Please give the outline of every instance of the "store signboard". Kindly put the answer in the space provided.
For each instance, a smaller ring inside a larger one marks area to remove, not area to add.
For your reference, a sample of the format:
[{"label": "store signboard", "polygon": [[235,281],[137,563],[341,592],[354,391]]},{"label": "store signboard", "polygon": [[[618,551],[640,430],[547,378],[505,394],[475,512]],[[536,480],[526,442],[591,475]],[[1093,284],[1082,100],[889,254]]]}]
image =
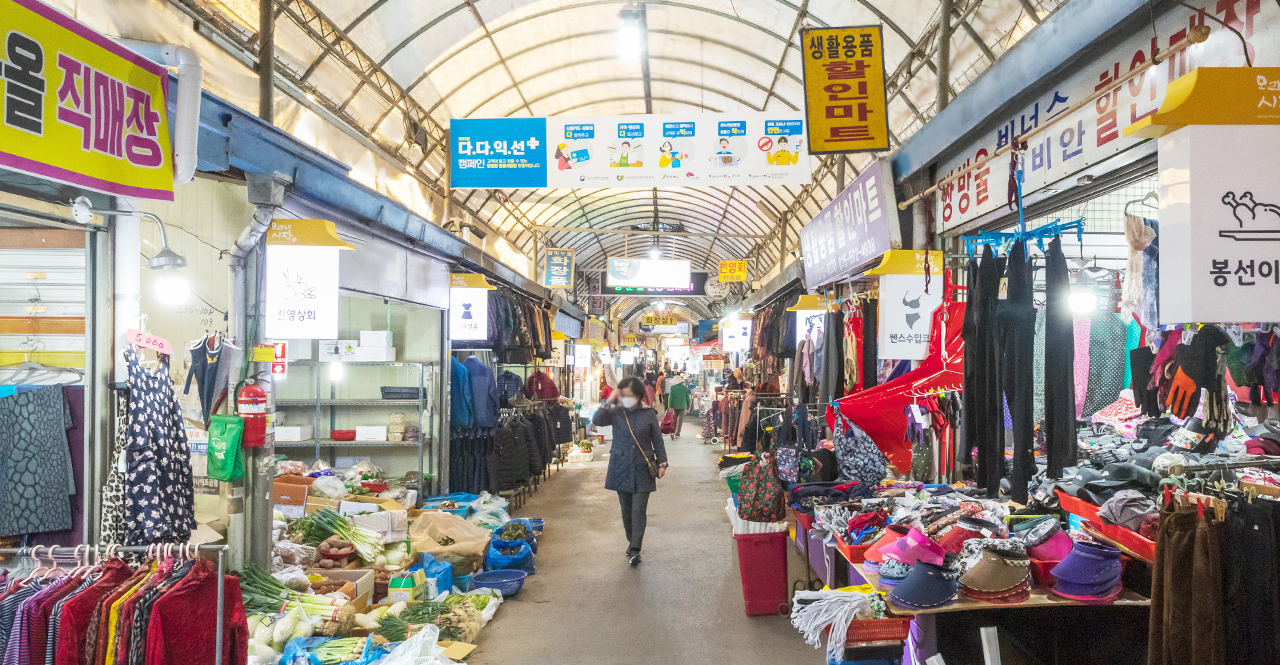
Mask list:
[{"label": "store signboard", "polygon": [[717,371],[725,369],[725,357],[722,355],[703,355],[701,359],[703,370],[710,371]]},{"label": "store signboard", "polygon": [[751,319],[730,319],[721,322],[721,336],[720,343],[724,352],[744,352],[749,349],[752,323]]},{"label": "store signboard", "polygon": [[334,222],[318,219],[275,219],[266,232],[267,266],[265,301],[267,310],[265,336],[270,339],[329,339],[337,337],[338,328],[339,252],[355,248],[338,238]]},{"label": "store signboard", "polygon": [[711,295],[707,288],[713,288],[716,283],[712,274],[705,272],[691,272],[687,283],[674,287],[657,287],[606,285],[603,289],[604,295],[616,295],[646,297],[683,297]]},{"label": "store signboard", "polygon": [[594,316],[603,314],[605,308],[604,299],[601,295],[602,287],[602,277],[600,273],[596,273],[589,280],[589,287],[590,293],[588,311],[588,315]]},{"label": "store signboard", "polygon": [[[1124,134],[1125,128],[1156,112],[1164,99],[1169,82],[1200,66],[1241,67],[1246,65],[1240,38],[1247,42],[1254,67],[1280,66],[1280,5],[1274,3],[1189,0],[1196,10],[1176,6],[1156,17],[1153,28],[1133,32],[1102,57],[1085,66],[1025,108],[1014,112],[998,127],[937,168],[939,179],[992,154],[1015,138],[1053,119],[1053,126],[1030,140],[1024,155],[1024,196],[1052,185],[1146,140]],[[1010,204],[1010,155],[1006,153],[948,184],[935,196],[936,218],[944,231]],[[1213,29],[1206,43],[1191,46],[1067,117],[1066,109],[1150,59],[1153,48],[1166,48],[1184,38],[1190,25],[1207,25]],[[1237,28],[1241,36],[1221,27],[1221,20]]]},{"label": "store signboard", "polygon": [[629,365],[635,363],[635,351],[625,349],[619,352],[619,357],[620,363],[624,365]]},{"label": "store signboard", "polygon": [[452,188],[686,187],[691,186],[803,185],[811,182],[811,166],[805,146],[805,117],[798,111],[609,116],[558,116],[547,118],[450,119]]},{"label": "store signboard", "polygon": [[0,128],[0,166],[83,188],[118,196],[173,201],[173,169],[166,100],[170,72],[36,0],[0,0],[0,15],[3,19],[3,42],[0,46],[0,68],[5,81]]},{"label": "store signboard", "polygon": [[650,327],[661,326],[675,326],[678,320],[675,315],[659,315],[655,314],[642,316],[641,321],[641,325]]},{"label": "store signboard", "polygon": [[719,322],[714,320],[699,320],[697,328],[698,337],[704,342],[709,340],[719,332]]},{"label": "store signboard", "polygon": [[573,289],[574,249],[547,248],[545,254],[543,272],[543,286],[549,288],[560,288]]},{"label": "store signboard", "polygon": [[565,367],[566,364],[565,359],[566,341],[553,339],[551,342],[551,358],[541,361],[540,364],[547,367]]},{"label": "store signboard", "polygon": [[718,280],[723,283],[738,282],[746,281],[748,277],[748,260],[734,260],[720,261],[719,265]]},{"label": "store signboard", "polygon": [[872,151],[887,151],[890,147],[885,69],[881,25],[810,29],[801,30],[800,40],[804,53],[803,67],[806,107],[811,154],[821,154]]},{"label": "store signboard", "polygon": [[637,338],[635,334],[626,334],[623,338],[623,345],[628,347],[636,345],[636,340]]},{"label": "store signboard", "polygon": [[913,274],[888,274],[880,276],[878,322],[877,354],[880,359],[896,359],[923,360],[927,354],[933,313],[941,303],[943,290],[939,284],[926,285],[926,276]]},{"label": "store signboard", "polygon": [[1280,170],[1280,125],[1191,125],[1159,138],[1160,254],[1159,324],[1218,323],[1274,320],[1280,309],[1280,254],[1275,250],[1280,239],[1280,185],[1274,177]]},{"label": "store signboard", "polygon": [[457,341],[485,340],[488,336],[488,290],[483,288],[450,288],[449,326],[449,339]]},{"label": "store signboard", "polygon": [[873,162],[842,192],[802,229],[800,235],[804,264],[803,276],[806,289],[817,289],[847,275],[880,256],[891,248],[890,223],[897,224],[897,205],[890,164],[885,158]]},{"label": "store signboard", "polygon": [[650,287],[682,289],[689,287],[691,277],[691,262],[686,260],[639,259],[629,258],[610,258],[607,260],[606,283],[612,287]]}]

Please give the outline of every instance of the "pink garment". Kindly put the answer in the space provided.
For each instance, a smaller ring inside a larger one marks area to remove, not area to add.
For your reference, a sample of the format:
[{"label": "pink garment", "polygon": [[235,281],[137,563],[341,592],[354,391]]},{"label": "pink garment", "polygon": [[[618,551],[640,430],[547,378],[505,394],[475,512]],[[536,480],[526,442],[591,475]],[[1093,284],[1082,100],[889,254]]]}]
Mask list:
[{"label": "pink garment", "polygon": [[1074,313],[1073,318],[1075,401],[1075,415],[1078,420],[1081,416],[1086,399],[1089,380],[1089,353],[1091,318],[1086,314]]}]

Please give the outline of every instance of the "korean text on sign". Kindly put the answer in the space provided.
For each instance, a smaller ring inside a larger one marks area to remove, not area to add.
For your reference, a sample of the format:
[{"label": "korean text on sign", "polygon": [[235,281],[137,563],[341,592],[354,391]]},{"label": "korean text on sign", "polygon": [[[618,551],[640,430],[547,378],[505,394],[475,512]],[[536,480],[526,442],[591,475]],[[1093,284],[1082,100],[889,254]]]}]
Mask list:
[{"label": "korean text on sign", "polygon": [[573,288],[573,273],[574,249],[547,248],[546,253],[544,271],[543,286],[551,288]]},{"label": "korean text on sign", "polygon": [[724,283],[733,282],[742,282],[747,280],[748,272],[748,260],[730,260],[719,262],[719,281]]},{"label": "korean text on sign", "polygon": [[887,107],[881,31],[879,26],[802,30],[801,41],[804,51],[804,74],[810,153],[815,154],[889,150]]},{"label": "korean text on sign", "polygon": [[34,0],[0,0],[0,16],[4,16],[4,31],[0,45],[0,74],[4,88],[0,103],[0,166],[106,193],[150,199],[173,200],[173,178],[166,110],[168,71]]}]

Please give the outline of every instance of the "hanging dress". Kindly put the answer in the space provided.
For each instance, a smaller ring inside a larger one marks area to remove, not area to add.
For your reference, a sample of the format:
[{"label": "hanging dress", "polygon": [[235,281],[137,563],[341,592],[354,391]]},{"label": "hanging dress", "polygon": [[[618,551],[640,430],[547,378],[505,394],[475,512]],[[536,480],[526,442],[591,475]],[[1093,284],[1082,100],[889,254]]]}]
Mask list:
[{"label": "hanging dress", "polygon": [[162,356],[161,366],[154,372],[143,368],[137,351],[131,346],[125,352],[129,373],[129,419],[125,453],[125,508],[127,524],[126,545],[144,545],[152,543],[185,543],[195,527],[193,479],[189,449],[179,407],[170,377],[168,358]]}]

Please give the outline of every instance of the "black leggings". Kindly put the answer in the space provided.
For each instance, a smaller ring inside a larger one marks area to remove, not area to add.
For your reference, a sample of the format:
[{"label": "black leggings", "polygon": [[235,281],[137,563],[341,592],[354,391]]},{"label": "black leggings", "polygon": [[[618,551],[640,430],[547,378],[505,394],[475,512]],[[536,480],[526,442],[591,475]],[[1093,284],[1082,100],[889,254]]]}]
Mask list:
[{"label": "black leggings", "polygon": [[649,498],[649,492],[633,493],[618,491],[624,528],[629,542],[628,554],[638,554],[641,550],[642,543],[647,523],[647,505]]}]

